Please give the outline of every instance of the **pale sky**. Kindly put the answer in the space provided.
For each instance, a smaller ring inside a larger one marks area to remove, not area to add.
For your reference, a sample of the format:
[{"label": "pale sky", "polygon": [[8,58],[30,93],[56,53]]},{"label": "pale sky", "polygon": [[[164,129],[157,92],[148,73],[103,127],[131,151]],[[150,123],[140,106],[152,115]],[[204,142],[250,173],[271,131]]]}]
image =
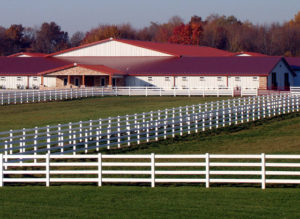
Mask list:
[{"label": "pale sky", "polygon": [[38,26],[45,22],[53,21],[62,27],[62,30],[67,31],[71,34],[78,30],[82,31],[86,31],[101,24],[120,24],[129,22],[136,28],[141,28],[149,25],[151,21],[162,23],[167,22],[170,17],[177,15],[181,17],[187,22],[192,15],[196,15],[201,16],[204,20],[209,14],[216,13],[227,16],[232,15],[243,21],[248,20],[256,24],[267,24],[273,22],[283,22],[292,19],[297,12],[300,11],[300,0],[0,0],[0,26],[8,27],[12,24],[22,24],[25,26]]}]

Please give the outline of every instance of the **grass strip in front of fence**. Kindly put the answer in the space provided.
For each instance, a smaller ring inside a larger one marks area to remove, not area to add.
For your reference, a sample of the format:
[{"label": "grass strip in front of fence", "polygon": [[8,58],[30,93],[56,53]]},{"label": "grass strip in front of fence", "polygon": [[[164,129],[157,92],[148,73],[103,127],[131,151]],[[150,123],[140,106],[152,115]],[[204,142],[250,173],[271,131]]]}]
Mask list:
[{"label": "grass strip in front of fence", "polygon": [[300,218],[300,213],[299,209],[300,203],[300,191],[296,189],[269,189],[264,191],[259,189],[251,188],[213,188],[207,189],[199,187],[160,187],[156,188],[140,187],[109,186],[100,188],[92,186],[61,186],[48,188],[42,187],[8,187],[0,189],[0,214],[1,218],[194,218]]}]

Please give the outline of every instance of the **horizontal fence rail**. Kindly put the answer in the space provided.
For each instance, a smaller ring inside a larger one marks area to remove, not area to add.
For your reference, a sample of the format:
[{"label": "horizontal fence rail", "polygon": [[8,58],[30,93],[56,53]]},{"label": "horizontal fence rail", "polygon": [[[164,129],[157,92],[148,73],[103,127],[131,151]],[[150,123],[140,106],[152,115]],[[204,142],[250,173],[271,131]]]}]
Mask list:
[{"label": "horizontal fence rail", "polygon": [[300,96],[282,95],[271,95],[269,96],[247,97],[210,102],[202,104],[167,109],[122,116],[110,117],[102,119],[76,122],[51,126],[38,127],[0,132],[0,152],[5,155],[32,154],[36,155],[49,153],[54,154],[68,154],[89,153],[97,151],[101,148],[111,149],[131,146],[133,144],[139,144],[152,141],[156,141],[179,135],[189,134],[243,123],[299,111],[300,100]]},{"label": "horizontal fence rail", "polygon": [[290,90],[291,94],[296,95],[300,95],[300,86],[296,87],[290,87]]},{"label": "horizontal fence rail", "polygon": [[[61,184],[66,183],[96,183],[99,187],[106,183],[147,184],[154,188],[156,184],[166,183],[168,184],[177,183],[185,183],[202,184],[209,188],[211,184],[253,184],[260,185],[263,190],[269,184],[300,184],[300,155],[283,155],[255,154],[242,155],[238,154],[204,154],[182,155],[173,154],[171,155],[147,154],[141,155],[109,155],[98,153],[100,154],[86,155],[6,155],[0,154],[0,186],[9,185],[22,185],[25,183],[41,183],[47,186],[57,183]],[[13,162],[21,159],[25,162]]]},{"label": "horizontal fence rail", "polygon": [[66,89],[54,90],[30,90],[8,91],[10,90],[0,92],[0,105],[18,104],[29,103],[42,102],[62,100],[68,100],[91,97],[102,96],[120,96],[124,95],[129,96],[195,96],[258,96],[258,89],[244,89],[236,91],[231,88],[189,88],[185,89],[179,88],[169,88],[147,87],[111,87],[113,88],[105,87],[96,87],[94,88]]}]

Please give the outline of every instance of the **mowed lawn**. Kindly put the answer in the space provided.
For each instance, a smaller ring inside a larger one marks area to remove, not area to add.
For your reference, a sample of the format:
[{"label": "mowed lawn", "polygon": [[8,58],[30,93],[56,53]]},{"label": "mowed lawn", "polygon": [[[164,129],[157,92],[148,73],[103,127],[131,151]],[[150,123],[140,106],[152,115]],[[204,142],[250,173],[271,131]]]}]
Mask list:
[{"label": "mowed lawn", "polygon": [[11,129],[29,128],[37,126],[54,125],[53,124],[83,121],[93,119],[106,118],[110,116],[114,116],[138,113],[147,112],[149,111],[174,107],[190,105],[219,100],[225,98],[207,97],[209,98],[195,97],[133,97],[124,96],[120,97],[104,97],[90,98],[78,100],[54,102],[42,103],[38,103],[14,105],[0,106],[0,131],[5,131]]},{"label": "mowed lawn", "polygon": [[206,189],[202,187],[193,186],[187,187],[158,187],[154,188],[144,187],[138,187],[112,186],[99,188],[95,186],[61,186],[48,188],[42,187],[30,187],[4,188],[0,189],[0,217],[3,218],[300,218],[300,190],[287,188],[283,189],[268,189],[264,191],[257,188],[214,188]]}]

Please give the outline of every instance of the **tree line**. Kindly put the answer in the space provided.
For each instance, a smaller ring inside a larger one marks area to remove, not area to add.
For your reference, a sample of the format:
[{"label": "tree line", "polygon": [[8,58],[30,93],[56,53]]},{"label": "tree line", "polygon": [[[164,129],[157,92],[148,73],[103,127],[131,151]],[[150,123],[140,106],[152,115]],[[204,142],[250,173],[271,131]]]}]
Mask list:
[{"label": "tree line", "polygon": [[256,52],[268,55],[287,56],[300,56],[300,11],[290,21],[282,23],[262,24],[254,24],[248,21],[243,22],[232,16],[222,16],[215,14],[209,16],[204,20],[199,16],[193,15],[188,22],[184,22],[180,17],[176,16],[170,18],[168,22],[164,23],[151,22],[148,26],[140,29],[133,28],[131,24],[111,25],[101,25],[86,32],[76,32],[70,37],[68,33],[62,30],[60,26],[54,22],[44,23],[39,28],[25,27],[20,24],[13,24],[8,28],[0,27],[0,55],[4,56],[20,52],[31,52],[50,53],[77,46],[109,38],[118,38],[149,41],[190,45],[208,46],[233,52],[239,52],[243,51],[252,52]]}]

